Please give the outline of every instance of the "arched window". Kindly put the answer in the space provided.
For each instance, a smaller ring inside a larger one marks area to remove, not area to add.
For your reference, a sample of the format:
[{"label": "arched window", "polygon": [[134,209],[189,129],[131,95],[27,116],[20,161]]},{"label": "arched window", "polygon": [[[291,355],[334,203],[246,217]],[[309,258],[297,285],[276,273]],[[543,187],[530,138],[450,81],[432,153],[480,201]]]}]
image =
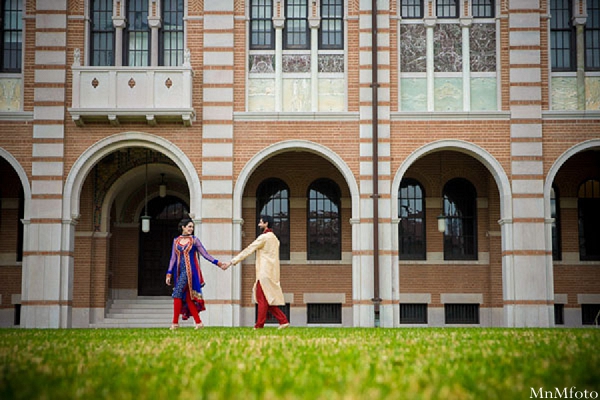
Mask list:
[{"label": "arched window", "polygon": [[[257,201],[256,208],[257,215],[256,216],[257,224],[261,215],[268,215],[273,217],[274,221],[273,232],[278,238],[280,242],[280,260],[290,260],[290,235],[289,212],[289,188],[281,179],[271,178],[262,182],[257,189],[256,200]],[[257,226],[257,234],[262,233],[258,231]]]},{"label": "arched window", "polygon": [[322,178],[315,181],[309,186],[307,196],[308,200],[307,211],[307,258],[310,260],[341,260],[341,214],[341,196],[339,186],[331,180]]},{"label": "arched window", "polygon": [[447,182],[443,190],[443,201],[444,213],[446,220],[446,229],[444,235],[444,260],[477,260],[477,232],[476,228],[477,224],[476,211],[476,191],[474,187],[468,180],[461,178],[456,178]]},{"label": "arched window", "polygon": [[552,229],[552,252],[553,260],[562,260],[561,243],[560,205],[559,193],[556,187],[552,185],[550,196],[551,218],[553,218]]},{"label": "arched window", "polygon": [[588,180],[580,185],[578,193],[578,215],[579,237],[579,244],[580,260],[585,261],[595,260],[600,260],[600,182],[597,180]]},{"label": "arched window", "polygon": [[398,196],[398,216],[400,220],[398,225],[399,249],[399,259],[410,260],[426,260],[426,255],[425,216],[424,191],[421,185],[418,181],[411,179],[403,179],[400,185]]}]

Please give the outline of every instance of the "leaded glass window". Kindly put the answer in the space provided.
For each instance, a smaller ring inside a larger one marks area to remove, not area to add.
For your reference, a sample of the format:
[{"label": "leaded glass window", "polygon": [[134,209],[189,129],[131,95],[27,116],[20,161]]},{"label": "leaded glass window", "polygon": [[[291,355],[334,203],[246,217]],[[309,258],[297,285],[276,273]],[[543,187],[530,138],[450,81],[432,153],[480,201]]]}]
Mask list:
[{"label": "leaded glass window", "polygon": [[476,209],[476,193],[475,189],[471,183],[465,179],[461,178],[455,178],[445,184],[443,194],[443,200],[444,214],[446,221],[446,229],[444,233],[444,260],[477,260],[477,241],[476,228],[477,224]]},{"label": "leaded glass window", "polygon": [[273,9],[272,0],[252,0],[250,7],[250,49],[273,49],[275,45],[273,24],[272,20],[273,14]]},{"label": "leaded glass window", "polygon": [[322,49],[343,49],[343,0],[321,0],[321,11],[320,40],[319,47]]},{"label": "leaded glass window", "polygon": [[339,188],[337,184],[329,179],[318,179],[311,184],[308,191],[308,204],[307,208],[308,216],[307,220],[308,224],[307,231],[308,247],[307,251],[309,260],[341,260],[341,197]]},{"label": "leaded glass window", "polygon": [[575,57],[574,30],[571,22],[572,10],[571,0],[550,0],[551,16],[550,23],[551,59],[552,71],[570,71],[575,69]]},{"label": "leaded glass window", "polygon": [[[280,259],[285,260],[290,260],[290,239],[289,190],[288,186],[280,179],[272,178],[264,181],[260,184],[257,190],[256,199],[257,204],[256,209],[257,213],[256,218],[258,223],[261,215],[268,215],[273,217],[273,226],[271,228],[280,241]],[[259,228],[257,226],[257,234],[260,234]]]},{"label": "leaded glass window", "polygon": [[125,58],[125,65],[132,66],[148,66],[150,63],[150,28],[148,22],[148,0],[129,0],[127,3],[127,26],[125,35],[126,39],[126,46],[124,46]]},{"label": "leaded glass window", "polygon": [[184,25],[183,21],[184,13],[184,0],[162,0],[163,10],[161,38],[162,56],[161,65],[168,66],[180,66],[183,64],[184,44]]},{"label": "leaded glass window", "polygon": [[287,0],[285,9],[286,15],[284,33],[284,47],[287,49],[306,49],[310,48],[310,31],[308,23],[308,7],[307,0]]},{"label": "leaded glass window", "polygon": [[23,28],[22,21],[22,13],[23,9],[22,0],[2,0],[0,12],[0,26],[2,30],[2,41],[0,45],[1,62],[0,72],[16,73],[21,72],[22,64],[22,32]]},{"label": "leaded glass window", "polygon": [[425,223],[425,197],[423,188],[418,181],[411,179],[403,179],[400,186],[398,196],[398,216],[400,221],[398,225],[399,251],[399,258],[407,260],[426,260]]},{"label": "leaded glass window", "polygon": [[580,259],[586,261],[595,261],[600,260],[600,181],[590,179],[580,185],[578,193],[578,215],[579,237],[579,245]]}]

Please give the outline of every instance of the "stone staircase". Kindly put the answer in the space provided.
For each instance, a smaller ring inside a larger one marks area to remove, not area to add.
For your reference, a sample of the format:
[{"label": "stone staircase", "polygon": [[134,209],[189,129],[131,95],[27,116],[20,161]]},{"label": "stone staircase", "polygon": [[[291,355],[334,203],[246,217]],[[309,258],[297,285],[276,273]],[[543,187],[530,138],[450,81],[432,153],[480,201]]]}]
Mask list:
[{"label": "stone staircase", "polygon": [[[134,299],[113,299],[109,304],[103,321],[92,324],[92,328],[148,328],[152,327],[167,328],[171,325],[173,309],[173,299],[169,296],[140,296]],[[180,320],[180,327],[193,327],[194,323],[192,317],[186,321]]]}]

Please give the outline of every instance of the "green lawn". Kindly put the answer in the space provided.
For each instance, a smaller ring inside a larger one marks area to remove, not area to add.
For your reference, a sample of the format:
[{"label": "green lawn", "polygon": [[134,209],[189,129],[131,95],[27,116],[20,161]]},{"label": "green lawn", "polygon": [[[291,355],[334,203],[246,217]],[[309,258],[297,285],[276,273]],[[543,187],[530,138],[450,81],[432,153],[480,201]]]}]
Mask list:
[{"label": "green lawn", "polygon": [[575,387],[577,391],[600,392],[600,329],[480,329],[430,328],[412,329],[292,328],[280,331],[270,327],[257,332],[249,328],[205,328],[199,332],[186,327],[174,332],[164,329],[42,330],[0,329],[0,399],[352,399],[532,399],[532,387],[538,395],[540,389],[552,391]]}]

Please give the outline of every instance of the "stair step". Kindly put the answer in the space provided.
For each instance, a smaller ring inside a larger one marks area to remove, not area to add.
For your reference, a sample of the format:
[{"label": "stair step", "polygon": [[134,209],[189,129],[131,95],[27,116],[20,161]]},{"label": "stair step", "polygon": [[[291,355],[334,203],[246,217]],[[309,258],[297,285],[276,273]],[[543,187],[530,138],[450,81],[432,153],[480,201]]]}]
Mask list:
[{"label": "stair step", "polygon": [[[92,328],[120,328],[135,327],[142,328],[147,327],[168,328],[171,324],[173,301],[170,296],[142,296],[132,299],[115,299],[110,302],[107,308],[105,317],[103,321],[91,325]],[[180,327],[193,327],[194,323],[191,317],[188,321],[180,321]]]}]

